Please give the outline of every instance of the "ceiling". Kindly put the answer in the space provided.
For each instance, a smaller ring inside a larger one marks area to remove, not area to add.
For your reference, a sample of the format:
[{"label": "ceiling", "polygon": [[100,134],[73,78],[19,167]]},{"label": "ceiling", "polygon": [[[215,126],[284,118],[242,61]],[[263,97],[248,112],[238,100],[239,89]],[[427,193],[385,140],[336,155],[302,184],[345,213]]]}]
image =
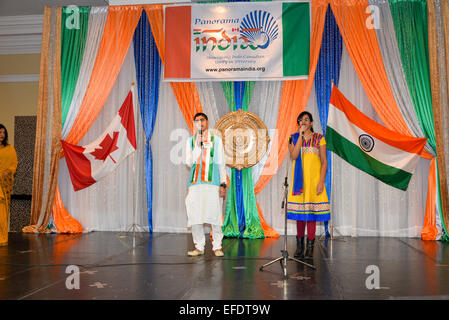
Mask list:
[{"label": "ceiling", "polygon": [[[43,15],[45,6],[50,6],[52,7],[73,5],[78,6],[102,6],[115,5],[163,3],[168,0],[0,0],[0,55],[7,54],[33,54],[40,53],[41,47],[43,20]],[[170,2],[191,2],[191,0],[170,0]]]},{"label": "ceiling", "polygon": [[109,5],[109,0],[0,0],[0,16],[11,16],[34,15],[42,15],[44,11],[44,8],[46,5],[51,6],[66,6],[70,5],[87,6],[104,6]]}]

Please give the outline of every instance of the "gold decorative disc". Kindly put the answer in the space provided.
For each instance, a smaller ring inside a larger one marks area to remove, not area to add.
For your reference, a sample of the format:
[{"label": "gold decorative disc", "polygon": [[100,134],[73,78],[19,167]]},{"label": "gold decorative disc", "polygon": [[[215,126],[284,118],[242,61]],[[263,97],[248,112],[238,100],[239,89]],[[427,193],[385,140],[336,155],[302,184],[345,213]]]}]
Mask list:
[{"label": "gold decorative disc", "polygon": [[254,114],[243,110],[239,110],[229,113],[220,119],[215,126],[215,130],[218,131],[222,138],[225,153],[226,165],[239,170],[253,166],[260,161],[267,151],[270,139],[267,128],[261,119]]}]

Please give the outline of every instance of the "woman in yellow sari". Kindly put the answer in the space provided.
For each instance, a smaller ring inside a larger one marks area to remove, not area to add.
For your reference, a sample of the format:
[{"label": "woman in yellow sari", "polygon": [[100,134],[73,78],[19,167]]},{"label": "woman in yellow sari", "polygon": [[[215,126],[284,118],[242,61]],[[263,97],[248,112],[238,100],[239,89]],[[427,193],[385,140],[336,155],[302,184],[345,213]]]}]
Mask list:
[{"label": "woman in yellow sari", "polygon": [[8,144],[8,133],[5,127],[0,123],[0,246],[5,246],[8,242],[9,214],[10,208],[10,200],[13,187],[14,177],[17,166],[17,156],[14,147]]}]

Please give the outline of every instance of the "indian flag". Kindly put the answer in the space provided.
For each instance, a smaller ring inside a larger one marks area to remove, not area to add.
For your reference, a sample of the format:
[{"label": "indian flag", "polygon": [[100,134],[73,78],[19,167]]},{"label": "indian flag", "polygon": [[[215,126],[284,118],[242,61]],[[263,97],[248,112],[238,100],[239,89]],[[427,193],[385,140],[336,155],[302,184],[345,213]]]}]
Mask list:
[{"label": "indian flag", "polygon": [[311,10],[309,1],[302,0],[293,2],[245,2],[188,4],[164,6],[165,63],[164,79],[171,81],[220,81],[224,79],[237,81],[252,80],[284,80],[307,79],[309,70]]},{"label": "indian flag", "polygon": [[327,147],[346,161],[354,166],[389,185],[405,191],[408,185],[426,142],[426,138],[416,138],[400,134],[379,124],[362,113],[333,85],[330,101],[326,137]]}]

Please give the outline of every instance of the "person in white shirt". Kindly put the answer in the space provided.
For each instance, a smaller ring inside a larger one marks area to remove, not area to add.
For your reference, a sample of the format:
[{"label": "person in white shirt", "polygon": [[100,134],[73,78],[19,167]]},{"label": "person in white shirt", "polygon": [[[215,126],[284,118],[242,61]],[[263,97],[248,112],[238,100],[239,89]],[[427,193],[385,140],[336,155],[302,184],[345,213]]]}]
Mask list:
[{"label": "person in white shirt", "polygon": [[222,257],[224,254],[222,248],[222,241],[223,237],[222,226],[223,222],[222,215],[222,203],[223,199],[226,194],[226,174],[223,144],[220,136],[215,134],[209,130],[207,114],[201,113],[197,113],[194,117],[195,134],[187,140],[186,151],[186,163],[190,168],[190,172],[188,184],[188,193],[185,200],[188,222],[188,226],[192,228],[192,235],[195,249],[187,252],[189,256],[204,255],[205,237],[203,224],[210,224],[212,229],[212,248],[216,256]]}]

